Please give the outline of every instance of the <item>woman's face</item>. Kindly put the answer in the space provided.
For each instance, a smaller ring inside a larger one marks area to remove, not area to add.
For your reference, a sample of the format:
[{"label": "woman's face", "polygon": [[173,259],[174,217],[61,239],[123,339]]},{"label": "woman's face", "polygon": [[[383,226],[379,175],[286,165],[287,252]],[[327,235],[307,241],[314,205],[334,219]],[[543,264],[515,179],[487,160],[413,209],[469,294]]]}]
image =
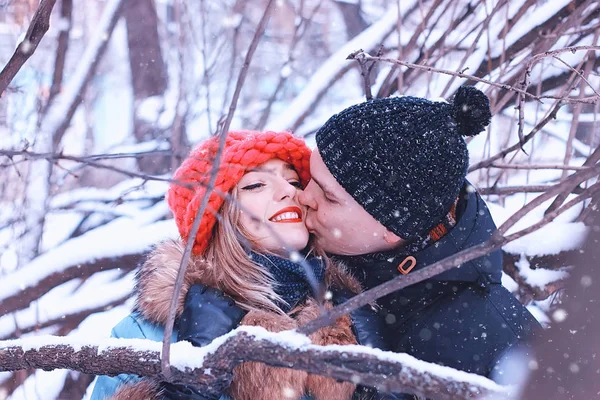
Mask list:
[{"label": "woman's face", "polygon": [[236,186],[237,192],[237,199],[240,205],[240,221],[245,230],[251,235],[253,242],[261,248],[282,256],[286,256],[284,242],[292,250],[301,250],[306,247],[309,239],[309,234],[305,224],[306,208],[298,203],[297,195],[303,190],[298,175],[291,165],[279,159],[271,159],[246,173]]}]

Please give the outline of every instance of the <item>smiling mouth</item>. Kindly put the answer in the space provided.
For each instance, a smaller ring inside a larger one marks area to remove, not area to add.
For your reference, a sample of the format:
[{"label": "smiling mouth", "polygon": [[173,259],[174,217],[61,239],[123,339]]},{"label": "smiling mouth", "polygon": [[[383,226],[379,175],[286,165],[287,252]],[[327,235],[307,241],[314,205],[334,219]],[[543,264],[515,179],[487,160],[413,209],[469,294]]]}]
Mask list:
[{"label": "smiling mouth", "polygon": [[295,223],[302,222],[302,210],[298,207],[287,207],[280,210],[271,217],[268,221],[279,223]]}]

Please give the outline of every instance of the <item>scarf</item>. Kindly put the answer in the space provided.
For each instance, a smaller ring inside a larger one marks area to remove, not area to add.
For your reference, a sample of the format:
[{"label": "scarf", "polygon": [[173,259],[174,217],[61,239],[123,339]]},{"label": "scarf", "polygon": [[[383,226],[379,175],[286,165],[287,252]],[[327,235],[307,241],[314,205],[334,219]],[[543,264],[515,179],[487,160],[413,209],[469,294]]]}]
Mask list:
[{"label": "scarf", "polygon": [[[277,302],[277,304],[286,314],[307,297],[313,294],[312,288],[310,282],[306,269],[303,265],[281,257],[269,254],[260,254],[253,252],[249,254],[253,262],[263,266],[268,270],[275,280],[274,292],[280,296],[285,303]],[[322,284],[324,280],[325,270],[324,262],[320,258],[314,257],[309,257],[304,260],[304,264],[309,268],[312,276],[316,281],[317,284]]]}]

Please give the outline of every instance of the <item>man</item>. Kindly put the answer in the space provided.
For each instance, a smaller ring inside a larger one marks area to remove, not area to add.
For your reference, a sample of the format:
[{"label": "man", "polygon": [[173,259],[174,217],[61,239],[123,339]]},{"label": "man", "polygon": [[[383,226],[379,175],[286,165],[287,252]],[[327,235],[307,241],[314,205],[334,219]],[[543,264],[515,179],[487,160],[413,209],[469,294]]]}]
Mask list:
[{"label": "man", "polygon": [[[316,235],[318,244],[328,253],[343,261],[368,290],[402,274],[408,274],[489,239],[496,227],[484,202],[466,180],[468,153],[463,136],[477,135],[490,121],[489,99],[475,87],[460,87],[452,104],[411,97],[376,99],[350,107],[329,119],[316,135],[317,146],[311,157],[311,181],[300,196],[300,202],[309,207],[306,226]],[[539,329],[539,324],[522,304],[501,285],[502,254],[497,251],[379,299],[381,316],[386,321],[385,340],[392,351],[410,354],[419,359],[490,377],[503,383],[506,372],[500,370],[498,362],[509,350],[522,345]]]}]

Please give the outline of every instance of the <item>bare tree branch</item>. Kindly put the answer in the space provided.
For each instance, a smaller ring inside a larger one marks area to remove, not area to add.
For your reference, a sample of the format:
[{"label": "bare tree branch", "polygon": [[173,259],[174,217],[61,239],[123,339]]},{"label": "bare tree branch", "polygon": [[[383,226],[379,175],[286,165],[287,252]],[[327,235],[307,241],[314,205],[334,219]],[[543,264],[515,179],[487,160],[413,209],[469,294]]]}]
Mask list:
[{"label": "bare tree branch", "polygon": [[358,52],[349,54],[347,59],[354,59],[362,58],[366,61],[376,61],[392,63],[414,69],[427,71],[428,72],[439,73],[468,79],[506,90],[516,92],[525,97],[541,102],[541,100],[546,98],[553,99],[558,99],[562,101],[576,103],[594,104],[600,100],[600,98],[592,97],[580,99],[577,98],[559,97],[551,95],[537,96],[522,89],[504,83],[500,83],[459,72],[437,68],[431,66],[416,64],[390,58],[382,57],[375,57],[360,51]]},{"label": "bare tree branch", "polygon": [[[528,93],[527,89],[530,84],[531,73],[534,65],[541,60],[547,57],[556,57],[556,55],[566,52],[570,52],[574,53],[578,51],[593,51],[600,50],[600,46],[573,46],[569,47],[548,51],[532,56],[526,65],[522,81],[520,86],[520,90],[517,95],[517,106],[519,114],[519,122],[518,137],[522,143],[524,139],[523,135],[524,123],[524,109],[523,104],[525,100],[525,96],[524,93]],[[580,98],[584,99],[583,90],[580,93]],[[581,75],[578,71],[574,71],[579,75]],[[596,89],[592,90],[597,94]],[[587,81],[584,77],[584,81],[587,82]]]},{"label": "bare tree branch", "polygon": [[56,0],[42,0],[32,19],[31,23],[26,33],[24,38],[18,46],[11,58],[0,73],[0,97],[15,76],[29,58],[36,50],[43,37],[50,27],[50,17]]},{"label": "bare tree branch", "polygon": [[69,45],[69,37],[71,29],[72,19],[73,0],[61,0],[61,23],[56,54],[52,85],[51,86],[47,103],[50,104],[54,98],[61,90],[65,66],[66,56]]},{"label": "bare tree branch", "polygon": [[545,118],[541,121],[524,137],[523,141],[520,141],[486,160],[481,161],[469,167],[468,172],[471,172],[488,166],[495,162],[496,160],[504,158],[508,154],[514,151],[519,149],[525,143],[532,139],[535,135],[538,132],[548,123],[552,120],[555,119],[559,109],[565,104],[561,101],[557,101],[554,106],[549,112]]},{"label": "bare tree branch", "polygon": [[[525,185],[521,186],[508,186],[500,187],[496,186],[477,188],[478,192],[483,195],[496,195],[505,196],[514,194],[519,193],[541,193],[553,187],[552,185]],[[576,192],[576,190],[573,191]]]},{"label": "bare tree branch", "polygon": [[560,170],[571,170],[575,171],[584,170],[588,168],[583,166],[559,165],[555,165],[547,164],[549,165],[535,164],[519,164],[497,163],[492,163],[488,167],[503,169],[531,170],[557,169]]}]

